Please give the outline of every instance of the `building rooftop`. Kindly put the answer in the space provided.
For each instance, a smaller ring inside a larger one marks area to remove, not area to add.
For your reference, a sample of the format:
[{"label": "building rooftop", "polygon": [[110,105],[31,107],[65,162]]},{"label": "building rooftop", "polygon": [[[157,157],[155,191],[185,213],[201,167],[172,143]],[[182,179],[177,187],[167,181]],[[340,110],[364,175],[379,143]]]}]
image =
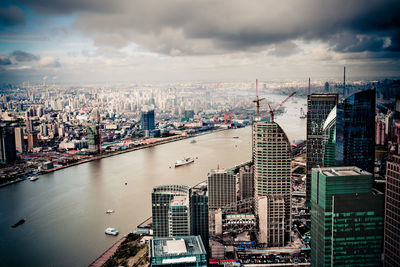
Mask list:
[{"label": "building rooftop", "polygon": [[176,256],[183,257],[187,256],[187,257],[200,254],[206,254],[204,246],[199,236],[184,236],[180,237],[174,237],[156,238],[150,241],[150,253],[152,258],[157,257],[167,257]]},{"label": "building rooftop", "polygon": [[173,200],[172,200],[170,205],[173,206],[187,206],[189,205],[189,201],[188,197],[184,196],[174,196]]},{"label": "building rooftop", "polygon": [[326,176],[353,176],[366,175],[370,175],[372,174],[359,168],[355,166],[350,166],[348,167],[332,167],[320,168],[319,170]]}]

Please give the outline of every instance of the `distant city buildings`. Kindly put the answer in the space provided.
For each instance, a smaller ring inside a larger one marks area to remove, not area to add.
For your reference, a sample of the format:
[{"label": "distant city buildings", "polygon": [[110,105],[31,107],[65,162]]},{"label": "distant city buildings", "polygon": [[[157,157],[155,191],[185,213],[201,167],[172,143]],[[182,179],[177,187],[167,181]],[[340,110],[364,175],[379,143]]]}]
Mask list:
[{"label": "distant city buildings", "polygon": [[259,215],[259,225],[264,226],[259,228],[259,236],[264,238],[260,238],[260,243],[265,243],[269,246],[284,246],[289,240],[291,228],[291,165],[291,159],[290,144],[286,135],[279,125],[275,122],[259,121],[255,121],[253,127],[253,152],[254,164],[255,196],[263,197],[265,203],[261,205],[256,205],[257,209],[256,213]]},{"label": "distant city buildings", "polygon": [[327,168],[312,168],[311,223],[311,266],[344,266],[348,265],[377,266],[381,265],[381,258],[383,234],[384,199],[383,194],[372,190],[373,175],[357,167],[331,167]]},{"label": "distant city buildings", "polygon": [[322,145],[323,135],[323,126],[326,119],[333,108],[337,105],[338,99],[338,94],[326,94],[314,93],[309,95],[307,99],[307,104],[308,108],[307,115],[307,145],[306,186],[306,205],[310,207],[311,187],[311,169],[322,165],[323,159],[323,149]]}]

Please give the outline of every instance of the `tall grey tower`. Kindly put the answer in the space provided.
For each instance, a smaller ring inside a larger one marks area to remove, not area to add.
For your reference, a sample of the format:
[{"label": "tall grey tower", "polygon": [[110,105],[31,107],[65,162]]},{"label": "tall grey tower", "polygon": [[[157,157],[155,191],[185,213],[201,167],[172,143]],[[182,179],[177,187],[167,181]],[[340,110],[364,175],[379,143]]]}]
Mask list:
[{"label": "tall grey tower", "polygon": [[286,135],[282,129],[276,122],[256,121],[253,126],[253,137],[254,179],[255,195],[259,197],[259,201],[256,207],[259,218],[260,231],[259,236],[261,242],[265,243],[269,246],[284,246],[289,239],[290,235],[291,201],[290,187],[291,175],[291,161],[290,144]]}]

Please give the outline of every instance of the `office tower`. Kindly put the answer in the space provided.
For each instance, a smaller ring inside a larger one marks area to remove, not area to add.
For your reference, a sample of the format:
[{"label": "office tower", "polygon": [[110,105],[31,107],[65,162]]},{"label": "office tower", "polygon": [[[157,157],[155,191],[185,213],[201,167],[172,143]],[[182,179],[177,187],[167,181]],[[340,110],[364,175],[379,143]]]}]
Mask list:
[{"label": "office tower", "polygon": [[34,121],[28,118],[26,121],[26,129],[28,133],[31,132],[35,131],[34,130]]},{"label": "office tower", "polygon": [[6,164],[10,164],[16,161],[17,158],[16,153],[15,139],[14,128],[12,127],[4,126],[0,126],[0,163]]},{"label": "office tower", "polygon": [[36,132],[30,132],[32,133],[28,133],[28,145],[27,150],[29,151],[33,151],[33,148],[38,147],[38,137]]},{"label": "office tower", "polygon": [[376,145],[384,145],[386,141],[386,137],[385,133],[386,129],[385,122],[379,119],[376,119],[376,136],[375,141]]},{"label": "office tower", "polygon": [[155,119],[154,110],[150,110],[148,111],[143,111],[142,114],[141,119],[143,135],[147,137],[150,135],[151,131],[155,129]]},{"label": "office tower", "polygon": [[251,167],[246,167],[248,168],[240,168],[238,176],[239,178],[239,184],[240,196],[241,200],[254,197],[254,179],[253,172]]},{"label": "office tower", "polygon": [[[158,186],[153,188],[152,195],[152,212],[154,236],[157,237],[167,237],[176,233],[186,232],[190,232],[190,198],[191,188],[186,185],[167,185],[163,186]],[[181,212],[186,212],[186,216]],[[183,221],[181,225],[180,219]]]},{"label": "office tower", "polygon": [[199,236],[182,236],[180,237],[172,237],[154,238],[149,241],[149,250],[150,266],[174,266],[197,267],[207,267],[207,254],[201,239]]},{"label": "office tower", "polygon": [[200,194],[199,192],[193,192],[191,199],[191,234],[197,236],[198,234],[201,238],[207,251],[208,248],[209,233],[208,202],[208,196],[204,194]]},{"label": "office tower", "polygon": [[307,105],[308,105],[307,118],[307,154],[306,171],[307,169],[306,178],[306,206],[310,206],[311,186],[311,169],[315,167],[322,166],[322,153],[323,125],[328,115],[332,109],[338,102],[338,94],[319,94],[315,93],[308,96]]},{"label": "office tower", "polygon": [[400,156],[394,154],[389,156],[387,163],[386,178],[385,205],[384,244],[384,266],[397,266],[400,262]]},{"label": "office tower", "polygon": [[15,135],[15,142],[16,150],[21,153],[24,152],[24,138],[23,129],[20,127],[16,127],[14,131]]},{"label": "office tower", "polygon": [[[267,223],[266,224],[268,246],[284,246],[289,239],[290,235],[291,205],[290,185],[291,179],[290,144],[286,135],[279,125],[274,122],[258,121],[253,124],[253,150],[254,166],[255,196],[266,196],[269,202],[265,206],[268,210],[264,210],[257,206],[256,202],[257,215],[266,212]],[[284,211],[284,219],[282,222],[280,214],[273,212],[280,209],[283,205]],[[284,239],[274,235],[282,232],[286,233]],[[266,223],[259,221],[260,224]]]},{"label": "office tower", "polygon": [[86,127],[87,136],[88,142],[88,148],[91,153],[100,153],[101,140],[100,139],[100,130],[99,125],[91,125]]},{"label": "office tower", "polygon": [[356,93],[340,102],[335,109],[331,111],[323,126],[323,164],[320,165],[326,167],[335,166],[350,166],[354,165],[369,172],[373,173],[374,169],[375,149],[375,89],[371,89]]},{"label": "office tower", "polygon": [[220,169],[212,169],[208,177],[208,184],[209,206],[209,210],[215,210],[223,207],[229,204],[236,203],[236,177],[232,170]]},{"label": "office tower", "polygon": [[311,219],[311,266],[379,266],[381,259],[383,228],[383,194],[372,192],[373,175],[357,167],[344,167],[312,168]]},{"label": "office tower", "polygon": [[41,137],[45,137],[48,136],[48,132],[47,125],[44,123],[43,122],[40,126],[40,133]]}]

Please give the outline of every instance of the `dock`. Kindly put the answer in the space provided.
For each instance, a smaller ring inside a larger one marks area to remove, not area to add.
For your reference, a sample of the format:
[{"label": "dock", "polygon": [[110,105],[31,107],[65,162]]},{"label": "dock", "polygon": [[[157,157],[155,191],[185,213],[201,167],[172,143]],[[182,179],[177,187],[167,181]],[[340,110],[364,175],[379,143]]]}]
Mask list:
[{"label": "dock", "polygon": [[112,256],[118,248],[123,241],[125,241],[126,237],[127,236],[125,236],[115,243],[106,251],[100,256],[92,263],[88,266],[93,267],[101,267],[108,259],[112,257]]}]

